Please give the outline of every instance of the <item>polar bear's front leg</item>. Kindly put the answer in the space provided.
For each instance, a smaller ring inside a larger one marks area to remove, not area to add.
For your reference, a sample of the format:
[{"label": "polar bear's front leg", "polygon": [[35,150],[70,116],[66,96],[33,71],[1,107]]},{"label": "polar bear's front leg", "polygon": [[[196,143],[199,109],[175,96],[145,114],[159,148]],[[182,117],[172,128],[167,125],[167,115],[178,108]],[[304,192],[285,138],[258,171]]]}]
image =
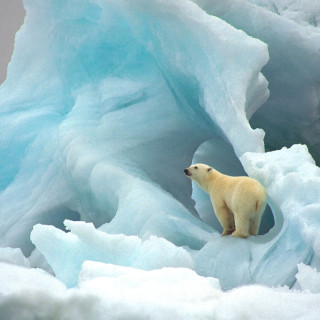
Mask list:
[{"label": "polar bear's front leg", "polygon": [[223,233],[220,235],[224,236],[229,235],[233,233],[235,229],[235,225],[234,218],[232,213],[225,204],[217,205],[213,203],[212,202],[214,209],[215,213],[220,223],[223,228]]}]

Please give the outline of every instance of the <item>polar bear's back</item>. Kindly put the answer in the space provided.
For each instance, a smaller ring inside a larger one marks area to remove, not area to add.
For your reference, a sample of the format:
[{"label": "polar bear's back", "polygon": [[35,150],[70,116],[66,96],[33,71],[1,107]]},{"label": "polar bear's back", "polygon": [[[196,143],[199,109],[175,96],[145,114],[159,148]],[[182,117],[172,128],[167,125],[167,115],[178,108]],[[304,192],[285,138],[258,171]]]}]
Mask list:
[{"label": "polar bear's back", "polygon": [[267,201],[267,197],[265,189],[257,180],[247,177],[238,177],[224,176],[224,179],[222,179],[224,186],[221,186],[224,191],[223,199],[231,211],[236,212],[241,212],[245,214],[254,214],[258,213],[263,212],[266,206]]}]

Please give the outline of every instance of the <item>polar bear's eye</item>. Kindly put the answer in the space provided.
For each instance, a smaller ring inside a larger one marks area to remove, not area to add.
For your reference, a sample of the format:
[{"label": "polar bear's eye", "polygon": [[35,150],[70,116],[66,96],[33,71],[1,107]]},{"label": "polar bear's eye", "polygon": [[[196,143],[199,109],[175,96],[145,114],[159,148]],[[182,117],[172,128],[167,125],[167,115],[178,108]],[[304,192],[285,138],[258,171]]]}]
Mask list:
[{"label": "polar bear's eye", "polygon": [[193,168],[198,169],[198,167],[196,166]]},{"label": "polar bear's eye", "polygon": [[209,169],[206,171],[210,172],[211,170],[211,168],[207,168]]}]

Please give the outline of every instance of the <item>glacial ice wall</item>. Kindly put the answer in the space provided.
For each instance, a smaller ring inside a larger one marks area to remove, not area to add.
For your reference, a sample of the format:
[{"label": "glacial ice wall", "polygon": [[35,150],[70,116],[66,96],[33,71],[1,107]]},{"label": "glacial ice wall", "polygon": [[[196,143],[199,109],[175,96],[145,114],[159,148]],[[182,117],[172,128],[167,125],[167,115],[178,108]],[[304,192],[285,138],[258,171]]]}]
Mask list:
[{"label": "glacial ice wall", "polygon": [[[112,280],[119,274],[125,279],[142,279],[142,290],[147,277],[172,279],[177,273],[165,272],[165,267],[179,269],[183,278],[176,285],[184,285],[184,280],[191,279],[203,286],[210,297],[220,298],[220,287],[225,290],[248,284],[309,288],[311,271],[302,266],[320,267],[320,239],[317,231],[320,227],[320,171],[305,146],[296,144],[290,148],[280,148],[298,142],[306,142],[317,160],[319,96],[318,30],[305,22],[301,24],[269,10],[267,1],[235,1],[131,0],[25,0],[26,16],[24,24],[16,37],[15,48],[6,79],[0,90],[0,260],[21,265],[25,268],[39,266],[57,276],[50,284],[58,294],[66,295],[66,287],[77,287],[90,295],[98,288],[99,298],[108,295],[97,283],[102,279],[121,294],[126,282]],[[267,189],[269,206],[264,216],[258,237],[243,239],[220,237],[220,226],[215,218],[208,196],[183,176],[183,170],[193,162],[205,162],[228,174],[237,175],[247,174],[259,180]],[[13,270],[19,274],[34,277],[34,271]],[[303,303],[318,301],[319,297],[307,296]],[[268,149],[280,149],[265,153],[264,140]],[[0,264],[5,273],[9,273],[7,265]],[[170,279],[164,290],[172,290]],[[49,293],[48,298],[55,302],[56,296]],[[212,316],[212,307],[204,310]]]},{"label": "glacial ice wall", "polygon": [[271,94],[268,100],[254,115],[251,120],[251,126],[261,128],[266,132],[265,143],[267,151],[280,149],[284,146],[289,147],[293,144],[298,143],[307,144],[310,152],[318,164],[320,157],[320,68],[320,7],[318,1],[308,0],[299,1],[293,0],[228,0],[224,1],[212,0],[193,0],[209,13],[219,17],[226,21],[236,28],[244,31],[250,36],[260,39],[268,45],[270,59],[262,71],[268,81]]},{"label": "glacial ice wall", "polygon": [[[232,144],[238,156],[247,151],[263,152],[263,134],[261,130],[252,130],[246,118],[246,112],[252,114],[268,97],[267,83],[259,71],[268,59],[267,47],[262,43],[233,28],[221,20],[207,15],[193,3],[178,2],[174,5],[170,2],[141,3],[100,1],[82,2],[66,2],[52,1],[47,3],[26,1],[27,16],[23,27],[17,36],[16,47],[8,72],[8,78],[1,88],[2,112],[2,165],[1,218],[11,216],[1,227],[2,245],[21,247],[27,255],[33,250],[28,235],[36,222],[60,226],[65,218],[94,222],[96,226],[111,222],[107,228],[110,232],[139,235],[150,234],[162,236],[176,244],[199,248],[207,241],[211,230],[191,214],[192,204],[187,182],[181,171],[191,162],[193,153],[203,141],[216,136],[222,137]],[[175,221],[185,220],[188,227],[178,228]],[[190,35],[184,42],[175,40],[182,34]],[[30,42],[40,45],[30,47]],[[141,205],[143,199],[149,200]],[[222,29],[225,36],[221,39]],[[235,63],[241,57],[241,63]]]}]

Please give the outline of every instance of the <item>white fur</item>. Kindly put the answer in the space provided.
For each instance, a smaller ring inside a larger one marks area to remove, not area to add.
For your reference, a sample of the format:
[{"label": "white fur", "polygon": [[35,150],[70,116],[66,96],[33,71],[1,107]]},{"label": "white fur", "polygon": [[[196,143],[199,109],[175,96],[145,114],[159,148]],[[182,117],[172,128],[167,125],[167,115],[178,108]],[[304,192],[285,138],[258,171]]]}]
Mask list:
[{"label": "white fur", "polygon": [[267,200],[266,192],[263,186],[256,180],[245,176],[237,177],[228,176],[219,172],[211,167],[204,164],[195,164],[184,170],[186,175],[197,183],[200,187],[210,195],[211,201],[216,215],[224,230],[222,236],[231,234],[237,237],[246,238],[250,235],[257,235],[259,229],[261,218],[266,206]]}]

